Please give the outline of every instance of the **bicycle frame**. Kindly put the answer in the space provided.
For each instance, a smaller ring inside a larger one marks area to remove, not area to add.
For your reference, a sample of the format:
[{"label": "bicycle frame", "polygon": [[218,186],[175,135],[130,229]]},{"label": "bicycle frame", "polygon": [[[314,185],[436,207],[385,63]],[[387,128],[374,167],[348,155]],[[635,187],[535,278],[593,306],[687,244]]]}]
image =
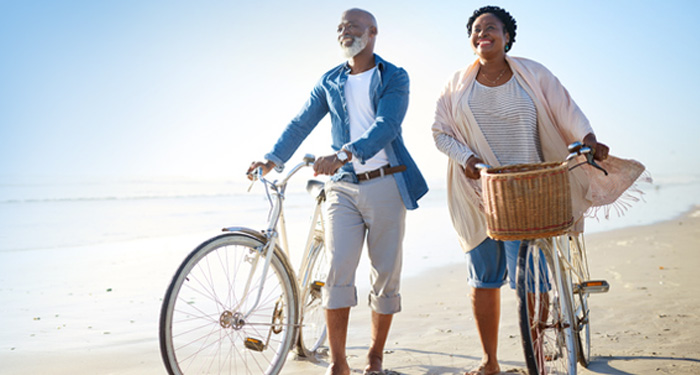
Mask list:
[{"label": "bicycle frame", "polygon": [[[325,233],[325,229],[322,214],[322,204],[321,206],[322,197],[316,196],[316,203],[311,223],[304,248],[306,251],[300,267],[300,271],[306,270],[314,255],[322,245],[324,240],[322,234]],[[298,280],[299,285],[306,285],[307,281],[306,279],[309,275],[300,272],[298,276],[304,278]],[[320,230],[316,229],[320,225]]]},{"label": "bicycle frame", "polygon": [[[303,162],[295,166],[281,182],[266,180],[262,175],[261,171],[257,171],[255,178],[264,184],[267,196],[271,206],[268,216],[267,227],[262,234],[265,240],[262,248],[257,251],[252,263],[252,270],[248,278],[241,298],[234,311],[239,309],[248,298],[254,275],[261,257],[264,258],[262,273],[260,280],[265,280],[274,251],[281,237],[281,247],[285,256],[289,259],[289,250],[283,206],[287,184],[291,177],[304,167],[313,165],[315,157],[311,155],[306,155]],[[305,248],[308,249],[314,238],[314,234],[317,222],[321,214],[321,203],[317,201],[312,223]],[[264,289],[262,284],[255,297],[255,301],[243,316],[243,320],[247,319],[250,315],[259,305]],[[224,231],[240,231],[244,228],[225,228]],[[307,252],[304,262],[308,262],[309,256],[311,252]],[[271,194],[268,189],[273,189]]]}]

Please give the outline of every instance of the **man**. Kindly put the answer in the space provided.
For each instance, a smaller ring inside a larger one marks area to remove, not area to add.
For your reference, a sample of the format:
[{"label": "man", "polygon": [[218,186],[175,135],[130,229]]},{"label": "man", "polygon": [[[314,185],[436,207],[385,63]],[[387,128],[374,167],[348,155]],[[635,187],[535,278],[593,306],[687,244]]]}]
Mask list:
[{"label": "man", "polygon": [[408,105],[409,81],[406,72],[374,54],[374,47],[378,30],[374,15],[360,9],[350,9],[343,13],[337,30],[339,43],[348,61],[324,74],[312,91],[309,99],[301,111],[286,128],[270,153],[265,156],[266,162],[253,162],[247,173],[261,167],[264,175],[273,168],[280,171],[302,142],[327,113],[331,116],[332,146],[336,153],[318,158],[313,167],[316,174],[332,175],[326,186],[326,243],[330,261],[329,276],[322,291],[331,357],[326,375],[350,375],[345,349],[350,308],[357,304],[355,275],[365,236],[371,263],[369,305],[372,309],[371,340],[365,374],[381,374],[384,347],[393,317],[401,308],[399,290],[406,209],[417,209],[417,200],[428,191],[427,184],[404,145],[401,134],[401,125]]}]

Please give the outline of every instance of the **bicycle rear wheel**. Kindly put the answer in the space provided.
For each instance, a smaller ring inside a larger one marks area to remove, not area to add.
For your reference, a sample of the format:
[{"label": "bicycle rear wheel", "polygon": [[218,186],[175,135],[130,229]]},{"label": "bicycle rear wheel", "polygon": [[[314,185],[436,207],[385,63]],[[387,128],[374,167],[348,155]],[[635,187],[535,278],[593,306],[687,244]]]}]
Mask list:
[{"label": "bicycle rear wheel", "polygon": [[315,359],[318,350],[325,342],[327,333],[325,319],[325,312],[321,302],[321,289],[325,284],[329,269],[329,265],[322,235],[317,234],[318,237],[313,244],[309,254],[309,259],[302,276],[301,285],[302,290],[301,321],[296,351],[300,356],[308,358]]},{"label": "bicycle rear wheel", "polygon": [[555,250],[552,240],[523,241],[519,250],[517,276],[517,293],[519,301],[519,317],[523,347],[528,370],[531,375],[554,374],[576,374],[576,350],[572,328],[570,283],[562,279],[562,274],[558,258],[552,255]]},{"label": "bicycle rear wheel", "polygon": [[[221,374],[278,374],[283,366],[296,334],[297,307],[296,302],[296,286],[290,269],[285,258],[277,251],[273,254],[266,277],[262,281],[263,257],[258,255],[264,241],[252,235],[240,233],[230,233],[213,238],[196,248],[184,261],[174,276],[163,301],[160,320],[160,347],[165,366],[169,373],[174,375],[210,373]],[[259,305],[251,311],[261,286],[263,290]],[[249,293],[244,297],[244,290],[251,276]],[[256,257],[260,261],[253,267]]]}]

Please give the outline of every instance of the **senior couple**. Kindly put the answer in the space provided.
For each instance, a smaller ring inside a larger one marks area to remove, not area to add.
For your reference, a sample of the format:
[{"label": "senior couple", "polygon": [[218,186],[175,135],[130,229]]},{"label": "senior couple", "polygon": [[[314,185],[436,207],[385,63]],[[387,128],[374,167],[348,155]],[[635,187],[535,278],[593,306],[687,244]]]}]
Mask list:
[{"label": "senior couple", "polygon": [[[331,265],[322,295],[328,331],[330,358],[326,375],[347,375],[352,373],[345,356],[350,308],[357,304],[355,273],[365,239],[371,264],[369,303],[371,310],[371,340],[364,374],[383,374],[383,352],[394,314],[401,311],[400,278],[406,210],[416,209],[418,200],[428,192],[428,186],[403,142],[401,126],[408,106],[409,80],[406,71],[373,53],[379,27],[375,17],[364,9],[350,9],[343,13],[337,28],[337,40],[347,60],[321,76],[299,114],[288,124],[264,161],[252,162],[247,174],[260,167],[264,175],[273,169],[280,170],[324,116],[330,114],[333,153],[318,158],[313,167],[316,174],[331,176],[326,185],[326,245]],[[448,156],[448,206],[461,247],[465,251],[473,312],[483,351],[482,364],[465,374],[489,375],[501,372],[496,355],[500,314],[500,288],[509,277],[512,288],[518,241],[496,241],[487,237],[484,218],[475,199],[480,189],[477,163],[486,163],[492,166],[564,160],[567,144],[580,141],[594,149],[596,159],[624,165],[625,161],[608,156],[608,147],[598,142],[589,122],[554,75],[538,62],[508,55],[516,38],[516,21],[504,9],[488,6],[475,10],[467,22],[467,36],[477,59],[453,76],[438,99],[432,131],[437,148]],[[571,181],[575,185],[574,212],[580,223],[584,210],[601,203],[591,200],[596,181],[584,173]],[[632,183],[628,178],[620,182],[626,190]],[[624,179],[613,173],[609,178]]]}]

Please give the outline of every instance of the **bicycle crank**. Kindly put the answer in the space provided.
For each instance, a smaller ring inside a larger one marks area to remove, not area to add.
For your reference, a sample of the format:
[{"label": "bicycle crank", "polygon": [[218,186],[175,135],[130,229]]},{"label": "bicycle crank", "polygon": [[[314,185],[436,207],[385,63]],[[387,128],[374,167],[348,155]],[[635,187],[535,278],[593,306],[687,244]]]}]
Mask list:
[{"label": "bicycle crank", "polygon": [[244,341],[244,346],[248,349],[254,351],[261,352],[265,350],[272,334],[278,334],[282,332],[284,326],[283,319],[284,317],[281,296],[276,303],[272,315],[272,319],[268,333],[267,337],[266,342],[260,339],[255,338],[251,337],[246,337]]}]

